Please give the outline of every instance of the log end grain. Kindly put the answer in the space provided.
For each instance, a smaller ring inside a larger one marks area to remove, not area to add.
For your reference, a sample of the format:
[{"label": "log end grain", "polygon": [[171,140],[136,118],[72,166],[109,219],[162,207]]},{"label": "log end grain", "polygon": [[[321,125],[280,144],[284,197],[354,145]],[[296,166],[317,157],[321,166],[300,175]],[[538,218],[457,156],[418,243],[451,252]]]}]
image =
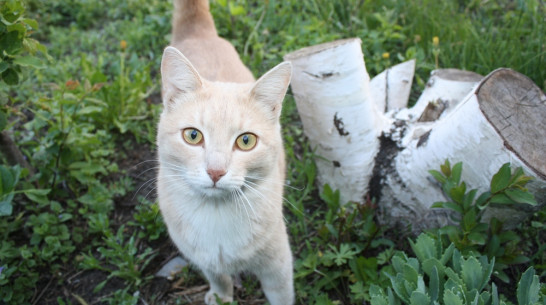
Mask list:
[{"label": "log end grain", "polygon": [[518,156],[539,177],[546,180],[546,96],[538,86],[526,76],[510,69],[502,68],[494,71],[486,77],[476,91],[478,97],[480,108],[484,115],[504,141],[506,147]]}]

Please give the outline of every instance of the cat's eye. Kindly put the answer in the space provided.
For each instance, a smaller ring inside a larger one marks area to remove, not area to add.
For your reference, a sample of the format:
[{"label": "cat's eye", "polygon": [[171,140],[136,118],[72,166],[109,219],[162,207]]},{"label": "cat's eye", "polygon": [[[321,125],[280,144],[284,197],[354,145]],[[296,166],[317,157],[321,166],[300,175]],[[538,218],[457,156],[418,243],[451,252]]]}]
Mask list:
[{"label": "cat's eye", "polygon": [[236,144],[237,148],[244,151],[248,151],[252,149],[256,146],[257,142],[257,136],[253,134],[249,133],[247,133],[240,135],[236,140]]},{"label": "cat's eye", "polygon": [[198,145],[202,143],[203,141],[203,137],[202,133],[198,130],[194,128],[187,128],[182,131],[182,133],[183,139],[189,144],[194,145]]}]

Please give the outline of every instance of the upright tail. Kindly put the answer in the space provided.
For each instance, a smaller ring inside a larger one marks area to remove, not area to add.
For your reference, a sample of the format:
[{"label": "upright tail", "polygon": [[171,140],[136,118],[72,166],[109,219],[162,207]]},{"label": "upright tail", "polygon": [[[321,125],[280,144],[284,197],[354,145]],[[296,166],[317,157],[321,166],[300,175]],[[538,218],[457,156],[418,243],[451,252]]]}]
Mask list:
[{"label": "upright tail", "polygon": [[213,18],[211,14],[208,0],[174,0],[174,9],[172,23],[172,33],[171,44],[174,44],[183,40],[184,39],[194,37],[206,37],[212,35],[217,36],[217,32],[215,27]]}]

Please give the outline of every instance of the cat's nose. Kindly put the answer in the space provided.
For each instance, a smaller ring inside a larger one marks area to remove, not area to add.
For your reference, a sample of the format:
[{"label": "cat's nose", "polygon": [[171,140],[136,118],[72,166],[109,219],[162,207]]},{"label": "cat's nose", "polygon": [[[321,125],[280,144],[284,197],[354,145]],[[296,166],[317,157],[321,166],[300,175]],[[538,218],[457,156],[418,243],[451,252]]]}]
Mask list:
[{"label": "cat's nose", "polygon": [[222,169],[218,170],[219,169],[207,169],[207,173],[210,177],[214,184],[220,180],[226,173],[226,171]]}]

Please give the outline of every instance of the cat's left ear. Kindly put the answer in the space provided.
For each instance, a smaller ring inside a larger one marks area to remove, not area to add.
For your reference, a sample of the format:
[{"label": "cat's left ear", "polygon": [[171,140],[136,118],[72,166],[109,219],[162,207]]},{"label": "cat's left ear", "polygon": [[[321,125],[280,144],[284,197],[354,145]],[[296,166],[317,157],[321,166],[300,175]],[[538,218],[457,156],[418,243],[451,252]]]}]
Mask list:
[{"label": "cat's left ear", "polygon": [[283,100],[289,85],[291,77],[292,65],[288,62],[283,62],[269,71],[256,81],[251,91],[251,98],[262,105],[268,111],[270,111],[272,120],[277,120],[280,116]]}]

